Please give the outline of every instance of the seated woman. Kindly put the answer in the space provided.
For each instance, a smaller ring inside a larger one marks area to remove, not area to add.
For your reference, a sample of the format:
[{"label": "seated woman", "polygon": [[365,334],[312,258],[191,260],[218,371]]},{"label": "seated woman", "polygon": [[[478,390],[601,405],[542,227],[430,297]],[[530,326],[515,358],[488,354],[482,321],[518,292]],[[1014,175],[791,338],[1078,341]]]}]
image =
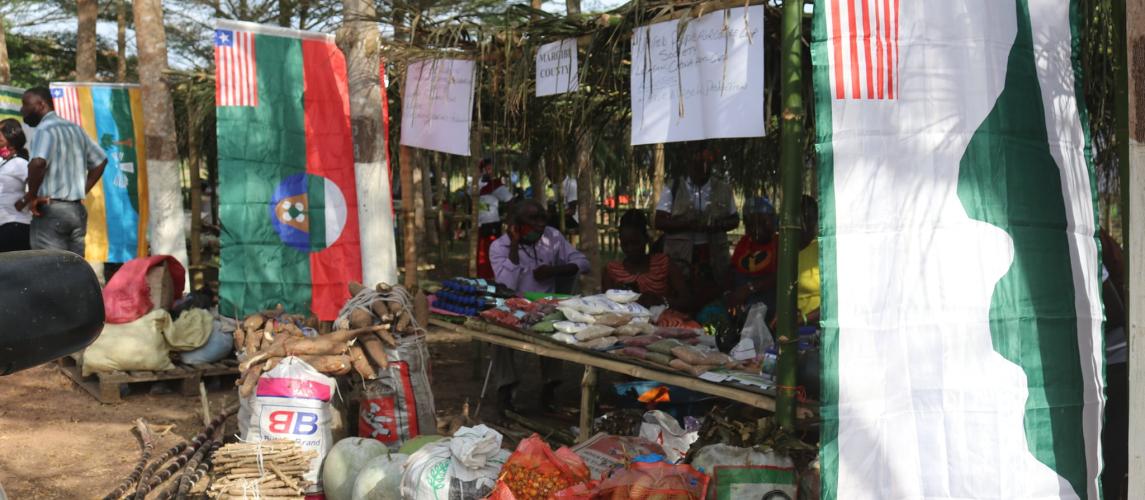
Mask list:
[{"label": "seated woman", "polygon": [[624,213],[619,222],[619,236],[621,249],[624,255],[624,260],[611,262],[607,265],[603,278],[604,289],[628,289],[641,293],[639,303],[647,307],[665,305],[678,310],[690,310],[691,306],[683,273],[675,266],[667,255],[662,253],[649,254],[648,249],[650,241],[647,226],[647,219],[643,212],[633,209]]},{"label": "seated woman", "polygon": [[729,308],[747,310],[751,305],[761,302],[767,306],[767,317],[769,322],[774,315],[776,294],[776,277],[778,261],[778,237],[776,233],[776,213],[774,207],[766,197],[755,197],[745,201],[743,212],[746,233],[736,245],[731,259],[731,283],[725,297],[725,302]]}]

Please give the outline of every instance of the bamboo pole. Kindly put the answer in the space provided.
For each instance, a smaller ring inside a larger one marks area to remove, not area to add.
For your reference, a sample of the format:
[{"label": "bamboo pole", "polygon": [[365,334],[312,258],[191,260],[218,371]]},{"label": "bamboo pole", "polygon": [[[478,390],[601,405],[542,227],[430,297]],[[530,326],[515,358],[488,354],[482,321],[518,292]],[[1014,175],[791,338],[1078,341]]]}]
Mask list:
[{"label": "bamboo pole", "polygon": [[803,114],[802,89],[803,48],[802,39],[803,1],[785,0],[783,6],[783,26],[781,34],[781,89],[782,96],[780,173],[782,188],[778,273],[777,317],[779,348],[776,413],[778,423],[784,428],[790,430],[794,427],[797,359],[796,300],[797,261],[801,232],[801,199],[803,155]]},{"label": "bamboo pole", "polygon": [[655,213],[656,207],[663,189],[665,177],[665,159],[664,144],[660,143],[654,145],[653,154],[653,174],[652,193],[649,210],[649,220],[652,221],[653,229],[655,229]]},{"label": "bamboo pole", "polygon": [[[1145,498],[1145,288],[1140,285],[1145,282],[1145,207],[1145,109],[1145,81],[1145,3],[1139,0],[1130,2],[1114,2],[1119,31],[1124,30],[1118,65],[1120,69],[1115,88],[1128,90],[1117,95],[1118,107],[1127,111],[1119,114],[1118,141],[1121,145],[1121,171],[1127,185],[1121,194],[1125,205],[1123,239],[1129,267],[1125,281],[1129,289],[1127,299],[1129,358],[1128,498]],[[1124,133],[1119,129],[1124,123]]]}]

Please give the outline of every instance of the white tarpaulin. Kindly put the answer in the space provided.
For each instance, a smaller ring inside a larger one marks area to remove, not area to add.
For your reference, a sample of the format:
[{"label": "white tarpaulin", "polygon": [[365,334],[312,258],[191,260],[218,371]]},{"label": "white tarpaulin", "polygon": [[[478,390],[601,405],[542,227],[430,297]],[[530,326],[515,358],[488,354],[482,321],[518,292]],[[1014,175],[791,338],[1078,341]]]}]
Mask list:
[{"label": "white tarpaulin", "polygon": [[572,38],[542,45],[538,50],[535,58],[536,70],[536,96],[540,97],[576,91],[578,89],[579,81],[577,57],[577,40]]},{"label": "white tarpaulin", "polygon": [[682,35],[678,36],[679,19],[633,29],[631,87],[632,117],[632,145],[685,141],[713,138],[758,137],[765,135],[764,112],[764,7],[759,5],[714,12],[688,22]]},{"label": "white tarpaulin", "polygon": [[1103,398],[1102,307],[1100,301],[1094,178],[1076,63],[1077,30],[1071,15],[1077,0],[958,0],[911,2],[816,0],[813,27],[813,52],[818,158],[820,162],[823,371],[822,499],[843,499],[1097,499]]},{"label": "white tarpaulin", "polygon": [[469,60],[447,59],[413,61],[408,67],[403,97],[401,145],[466,156],[470,156],[470,126],[472,114],[474,89],[474,62]]}]

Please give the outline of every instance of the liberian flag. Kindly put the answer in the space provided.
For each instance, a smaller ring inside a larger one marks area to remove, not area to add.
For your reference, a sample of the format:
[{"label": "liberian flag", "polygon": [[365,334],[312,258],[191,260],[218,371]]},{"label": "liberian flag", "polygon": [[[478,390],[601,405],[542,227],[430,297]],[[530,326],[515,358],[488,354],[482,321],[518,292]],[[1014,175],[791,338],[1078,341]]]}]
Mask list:
[{"label": "liberian flag", "polygon": [[1077,0],[963,0],[892,2],[816,0],[812,43],[820,184],[823,345],[822,445],[823,499],[1069,498],[1098,500],[1104,367],[1094,180],[1078,60]]},{"label": "liberian flag", "polygon": [[283,303],[289,311],[315,313],[320,320],[333,320],[348,296],[346,282],[362,280],[346,66],[343,56],[330,35],[219,20],[215,31],[220,210],[223,229],[221,240],[220,298],[224,314],[239,316]]},{"label": "liberian flag", "polygon": [[69,87],[55,87],[50,89],[55,112],[62,118],[73,123],[82,125],[80,107],[75,87],[67,86]]},{"label": "liberian flag", "polygon": [[85,239],[85,259],[92,262],[123,263],[135,258],[148,255],[148,189],[146,156],[139,146],[144,142],[144,123],[140,87],[136,84],[118,84],[53,82],[49,86],[57,113],[62,117],[79,125],[91,139],[97,143],[107,156],[107,164],[99,182],[95,184],[83,202],[87,212],[87,225]]}]

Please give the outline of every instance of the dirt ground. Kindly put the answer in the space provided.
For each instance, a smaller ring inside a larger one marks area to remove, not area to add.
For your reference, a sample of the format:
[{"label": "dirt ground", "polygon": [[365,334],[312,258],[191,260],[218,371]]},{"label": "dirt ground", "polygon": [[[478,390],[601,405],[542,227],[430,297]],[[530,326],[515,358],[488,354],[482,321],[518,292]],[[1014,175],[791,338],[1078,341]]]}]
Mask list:
[{"label": "dirt ground", "polygon": [[[120,405],[101,404],[63,375],[53,362],[0,378],[0,483],[11,500],[98,498],[109,492],[130,472],[139,456],[139,444],[132,430],[134,420],[142,416],[156,433],[170,428],[157,444],[155,454],[197,434],[202,428],[201,405],[198,397],[184,397],[177,393],[153,394],[148,384],[136,384]],[[437,330],[430,333],[433,387],[438,415],[444,418],[458,414],[467,399],[475,413],[490,349],[469,341],[463,336]],[[225,382],[208,390],[212,413],[237,401],[237,391]],[[496,421],[495,397],[492,387],[481,409],[483,420],[491,423]],[[517,399],[526,406],[533,400],[527,396],[540,389],[526,385]],[[578,380],[575,367],[565,367],[567,385],[573,388]],[[574,406],[576,390],[563,391],[564,403]],[[235,424],[231,418],[225,432],[235,434]]]}]

